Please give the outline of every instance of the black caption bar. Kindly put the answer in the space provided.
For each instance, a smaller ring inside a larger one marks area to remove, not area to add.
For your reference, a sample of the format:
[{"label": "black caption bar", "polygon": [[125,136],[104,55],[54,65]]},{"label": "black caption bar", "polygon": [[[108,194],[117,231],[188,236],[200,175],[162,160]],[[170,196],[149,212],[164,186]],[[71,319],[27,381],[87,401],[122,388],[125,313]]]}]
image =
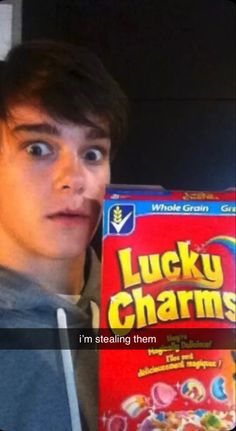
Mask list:
[{"label": "black caption bar", "polygon": [[0,329],[0,349],[47,349],[84,349],[88,350],[93,349],[146,349],[177,350],[221,350],[225,349],[230,350],[236,350],[236,329],[209,328],[195,329],[152,329],[124,331],[117,329],[99,329],[96,331],[90,329],[24,329]]}]

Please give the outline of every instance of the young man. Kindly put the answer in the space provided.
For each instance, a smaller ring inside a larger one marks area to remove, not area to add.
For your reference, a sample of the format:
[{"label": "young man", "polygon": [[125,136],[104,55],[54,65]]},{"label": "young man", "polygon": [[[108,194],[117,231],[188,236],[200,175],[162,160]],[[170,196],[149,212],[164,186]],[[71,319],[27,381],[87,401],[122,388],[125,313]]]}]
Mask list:
[{"label": "young man", "polygon": [[[119,87],[107,73],[98,59],[86,50],[70,45],[48,41],[27,42],[16,47],[9,53],[4,65],[1,83],[0,102],[0,328],[55,328],[59,327],[88,328],[98,325],[99,285],[99,264],[94,252],[88,247],[99,221],[105,185],[110,182],[110,158],[125,132],[127,100]],[[70,350],[36,350],[0,350],[0,429],[7,431],[67,431],[84,430],[95,431],[97,427],[97,351],[73,350],[73,359]]]}]

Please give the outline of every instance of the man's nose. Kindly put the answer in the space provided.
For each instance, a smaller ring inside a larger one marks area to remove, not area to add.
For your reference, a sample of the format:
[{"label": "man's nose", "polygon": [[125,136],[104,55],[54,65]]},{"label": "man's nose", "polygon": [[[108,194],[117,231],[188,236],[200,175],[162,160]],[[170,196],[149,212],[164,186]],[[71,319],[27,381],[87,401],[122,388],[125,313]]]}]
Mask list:
[{"label": "man's nose", "polygon": [[83,164],[82,160],[78,157],[74,155],[67,155],[60,159],[57,163],[55,168],[54,183],[55,188],[59,191],[62,190],[70,190],[79,193],[83,192],[85,184],[85,173]]}]

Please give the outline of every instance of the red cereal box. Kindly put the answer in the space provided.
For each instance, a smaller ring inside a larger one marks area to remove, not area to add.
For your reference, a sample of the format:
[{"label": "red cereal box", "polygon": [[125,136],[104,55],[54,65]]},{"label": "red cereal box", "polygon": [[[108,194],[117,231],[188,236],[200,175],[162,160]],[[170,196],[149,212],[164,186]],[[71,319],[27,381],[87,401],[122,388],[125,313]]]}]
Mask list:
[{"label": "red cereal box", "polygon": [[235,332],[236,310],[235,277],[235,195],[234,191],[214,192],[191,192],[167,191],[159,187],[123,186],[111,186],[107,189],[104,211],[101,329],[97,341],[100,347],[100,398],[99,431],[228,431],[235,427]]}]

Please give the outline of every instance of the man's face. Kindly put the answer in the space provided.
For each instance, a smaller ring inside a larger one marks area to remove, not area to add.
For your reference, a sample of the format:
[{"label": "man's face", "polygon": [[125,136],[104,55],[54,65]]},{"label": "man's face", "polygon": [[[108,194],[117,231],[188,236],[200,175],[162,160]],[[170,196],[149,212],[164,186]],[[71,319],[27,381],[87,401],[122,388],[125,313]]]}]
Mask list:
[{"label": "man's face", "polygon": [[30,254],[53,259],[66,259],[75,257],[83,253],[88,245],[97,226],[100,214],[105,185],[110,182],[110,165],[109,160],[110,146],[109,129],[105,121],[92,118],[97,127],[91,127],[69,123],[55,121],[44,112],[32,106],[18,105],[12,111],[12,117],[6,122],[0,123],[0,176],[1,180],[0,191],[0,242],[3,237],[5,246],[11,249],[15,247]]}]

